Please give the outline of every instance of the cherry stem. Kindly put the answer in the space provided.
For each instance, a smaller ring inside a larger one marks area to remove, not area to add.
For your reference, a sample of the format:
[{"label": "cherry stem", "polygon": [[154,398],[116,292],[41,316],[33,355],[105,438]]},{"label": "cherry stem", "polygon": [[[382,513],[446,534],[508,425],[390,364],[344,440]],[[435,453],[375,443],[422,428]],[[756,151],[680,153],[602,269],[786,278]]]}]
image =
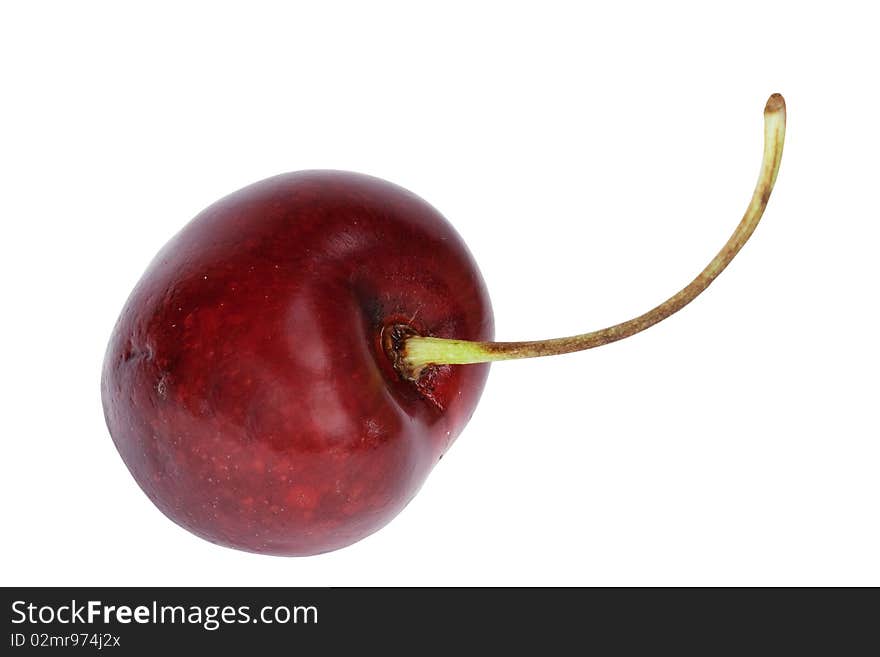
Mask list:
[{"label": "cherry stem", "polygon": [[764,111],[764,150],[760,174],[750,203],[742,219],[731,236],[711,262],[684,288],[656,307],[630,320],[593,332],[567,337],[536,341],[514,342],[477,342],[413,335],[404,338],[397,351],[396,366],[399,372],[408,379],[417,380],[425,366],[448,364],[467,364],[555,355],[585,350],[620,340],[638,333],[674,314],[700,295],[732,260],[753,233],[764,211],[776,179],[782,156],[786,119],[785,101],[780,94],[773,94],[767,102]]}]

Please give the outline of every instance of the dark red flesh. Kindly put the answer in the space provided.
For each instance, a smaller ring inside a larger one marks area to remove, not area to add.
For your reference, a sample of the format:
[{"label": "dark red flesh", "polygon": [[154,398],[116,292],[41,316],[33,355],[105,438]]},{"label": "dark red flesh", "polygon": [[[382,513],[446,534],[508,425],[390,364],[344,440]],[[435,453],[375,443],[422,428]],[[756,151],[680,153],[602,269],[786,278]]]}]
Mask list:
[{"label": "dark red flesh", "polygon": [[381,528],[408,503],[474,412],[488,372],[487,365],[428,367],[417,385],[398,376],[382,346],[382,332],[397,324],[407,325],[420,334],[474,340],[493,339],[493,317],[484,284],[469,251],[449,223],[431,206],[406,190],[376,178],[346,172],[308,171],[277,176],[244,188],[204,210],[160,251],[132,292],[113,331],[103,369],[102,395],[106,420],[115,445],[139,486],[169,518],[197,535],[221,545],[267,554],[310,555],[346,546]]}]

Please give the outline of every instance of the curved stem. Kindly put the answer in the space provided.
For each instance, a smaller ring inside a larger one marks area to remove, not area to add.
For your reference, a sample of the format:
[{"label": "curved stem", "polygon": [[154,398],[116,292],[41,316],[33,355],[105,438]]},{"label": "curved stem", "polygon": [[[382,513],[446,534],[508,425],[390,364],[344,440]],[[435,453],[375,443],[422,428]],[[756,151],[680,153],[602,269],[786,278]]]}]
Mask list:
[{"label": "curved stem", "polygon": [[742,219],[731,236],[719,252],[691,283],[659,305],[645,313],[627,321],[599,330],[579,335],[539,341],[517,342],[477,342],[411,335],[402,340],[396,359],[398,370],[408,378],[416,380],[426,365],[453,364],[466,364],[564,354],[589,349],[623,339],[640,332],[670,316],[688,304],[704,291],[732,260],[752,234],[764,211],[776,179],[782,155],[786,120],[785,102],[781,94],[773,94],[767,102],[764,111],[764,146],[762,166],[754,193]]}]

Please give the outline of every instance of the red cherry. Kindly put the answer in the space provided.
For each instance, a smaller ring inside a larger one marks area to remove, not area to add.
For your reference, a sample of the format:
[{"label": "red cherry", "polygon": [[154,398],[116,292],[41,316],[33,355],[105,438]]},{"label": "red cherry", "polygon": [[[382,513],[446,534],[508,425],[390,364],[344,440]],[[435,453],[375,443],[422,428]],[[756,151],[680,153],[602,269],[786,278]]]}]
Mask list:
[{"label": "red cherry", "polygon": [[112,334],[103,368],[102,395],[107,426],[121,456],[143,491],[171,519],[196,534],[221,545],[268,554],[309,555],[347,546],[382,527],[408,503],[474,412],[488,372],[487,361],[558,354],[590,348],[632,335],[671,315],[701,293],[727,265],[754,230],[764,210],[780,164],[786,113],[781,96],[773,95],[765,108],[765,149],[759,184],[743,219],[723,249],[691,284],[656,308],[632,320],[583,335],[536,342],[494,343],[490,303],[477,267],[460,237],[435,209],[406,190],[375,178],[346,172],[310,171],[281,175],[244,188],[204,210],[160,251],[130,296]]},{"label": "red cherry", "polygon": [[398,376],[384,350],[382,336],[403,324],[423,335],[492,339],[493,319],[484,283],[465,245],[449,223],[422,199],[388,182],[354,173],[316,171],[281,175],[244,188],[204,210],[158,254],[131,295],[112,336],[104,367],[103,396],[107,423],[121,456],[147,495],[172,521],[213,542],[250,551],[288,555],[315,554],[348,545],[382,527],[407,504],[472,414],[484,385],[488,367],[438,367],[416,386]]}]

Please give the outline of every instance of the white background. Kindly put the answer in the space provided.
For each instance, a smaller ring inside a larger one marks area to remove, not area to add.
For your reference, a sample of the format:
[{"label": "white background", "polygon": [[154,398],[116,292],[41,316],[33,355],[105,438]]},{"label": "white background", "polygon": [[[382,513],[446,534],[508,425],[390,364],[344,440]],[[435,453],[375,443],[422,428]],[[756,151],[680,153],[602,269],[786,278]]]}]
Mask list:
[{"label": "white background", "polygon": [[[4,2],[0,11],[0,236],[3,549],[0,580],[4,585],[758,585],[880,585],[880,432],[878,428],[878,154],[877,17],[871,3],[672,3],[446,2],[246,2],[232,3]],[[776,190],[754,239],[706,294],[671,320],[624,342],[568,357],[495,365],[475,418],[409,507],[386,528],[350,548],[318,557],[291,559],[253,555],[214,546],[181,530],[154,508],[129,476],[103,424],[98,380],[106,341],[123,302],[154,253],[201,208],[243,185],[286,170],[328,167],[366,172],[397,182],[430,201],[452,221],[475,253],[493,297],[498,339],[541,338],[598,328],[644,311],[689,281],[727,238],[749,200],[760,162],[763,103],[775,90],[784,93],[789,107],[788,139]]]}]

